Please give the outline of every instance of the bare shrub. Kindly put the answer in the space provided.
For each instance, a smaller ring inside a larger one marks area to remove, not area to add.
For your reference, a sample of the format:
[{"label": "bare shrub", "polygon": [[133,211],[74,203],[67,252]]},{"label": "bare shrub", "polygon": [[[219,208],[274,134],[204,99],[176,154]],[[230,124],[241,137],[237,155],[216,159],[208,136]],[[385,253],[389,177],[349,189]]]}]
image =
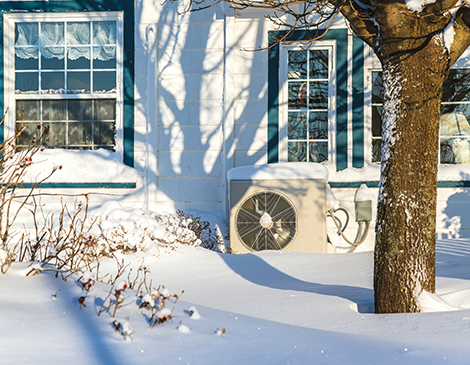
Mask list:
[{"label": "bare shrub", "polygon": [[[16,250],[18,246],[24,240],[24,233],[20,237],[20,232],[12,229],[20,213],[30,204],[31,200],[35,193],[36,187],[52,176],[61,166],[54,167],[48,175],[36,182],[26,185],[24,181],[28,169],[31,165],[33,160],[33,156],[42,149],[42,141],[48,133],[48,128],[44,128],[39,138],[34,135],[28,145],[22,144],[18,145],[17,141],[26,128],[23,126],[12,135],[5,140],[0,146],[0,241],[1,249],[6,252],[7,260],[2,260],[1,272],[6,273],[11,264],[16,258]],[[4,122],[6,114],[5,113],[0,124]]]}]

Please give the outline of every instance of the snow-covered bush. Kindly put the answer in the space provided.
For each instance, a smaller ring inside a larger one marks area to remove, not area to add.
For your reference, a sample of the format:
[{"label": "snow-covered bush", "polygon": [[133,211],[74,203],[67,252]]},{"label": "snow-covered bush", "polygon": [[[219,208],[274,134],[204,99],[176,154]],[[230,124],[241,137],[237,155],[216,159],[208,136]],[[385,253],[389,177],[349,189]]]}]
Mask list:
[{"label": "snow-covered bush", "polygon": [[140,296],[140,303],[139,308],[141,309],[145,308],[151,310],[151,315],[150,320],[151,328],[158,324],[162,324],[172,319],[172,310],[166,307],[166,302],[172,300],[175,305],[179,298],[184,292],[184,290],[179,296],[171,292],[164,286],[161,286],[156,289],[154,289],[149,293],[144,294]]},{"label": "snow-covered bush", "polygon": [[99,218],[100,234],[96,236],[98,252],[107,252],[120,251],[124,253],[132,253],[138,251],[154,250],[158,255],[160,248],[170,252],[179,244],[204,247],[210,249],[217,249],[219,240],[217,235],[211,229],[209,223],[180,210],[175,214],[147,212],[141,209],[123,208],[118,202],[109,202],[104,204],[102,208],[95,213]]},{"label": "snow-covered bush", "polygon": [[117,319],[112,322],[112,324],[118,334],[119,333],[126,340],[130,342],[132,341],[132,337],[131,337],[134,333],[134,329],[129,320],[127,319],[121,320]]},{"label": "snow-covered bush", "polygon": [[[97,211],[90,215],[88,208],[88,196],[84,193],[81,199],[77,201],[72,211],[63,203],[61,211],[58,215],[45,215],[42,211],[42,204],[33,197],[31,211],[36,228],[33,232],[23,234],[21,243],[17,248],[15,254],[18,261],[40,262],[42,266],[50,265],[54,267],[64,276],[74,273],[80,274],[95,267],[103,257],[113,256],[117,252],[128,254],[143,251],[157,256],[162,252],[171,252],[179,245],[200,246],[215,250],[218,246],[218,237],[211,229],[208,222],[202,221],[199,217],[195,218],[190,214],[179,211],[175,214],[159,214],[152,212],[147,212],[141,209],[125,208],[118,203],[111,201],[106,203]],[[46,217],[40,225],[38,217]]]}]

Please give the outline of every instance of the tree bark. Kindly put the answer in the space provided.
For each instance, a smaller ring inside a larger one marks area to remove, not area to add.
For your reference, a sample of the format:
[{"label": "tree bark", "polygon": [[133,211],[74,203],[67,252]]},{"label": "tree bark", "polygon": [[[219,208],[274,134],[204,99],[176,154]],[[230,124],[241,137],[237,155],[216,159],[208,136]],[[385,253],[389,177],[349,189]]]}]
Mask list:
[{"label": "tree bark", "polygon": [[[416,312],[420,310],[417,299],[422,290],[435,292],[435,246],[437,183],[439,139],[440,101],[443,83],[450,66],[448,52],[444,44],[442,31],[431,29],[417,16],[407,16],[395,22],[392,16],[387,19],[392,28],[386,31],[387,36],[380,38],[380,47],[376,51],[382,63],[384,87],[384,103],[382,117],[382,170],[379,192],[376,237],[374,279],[375,307],[376,313],[393,313]],[[397,25],[406,38],[396,36]]]}]

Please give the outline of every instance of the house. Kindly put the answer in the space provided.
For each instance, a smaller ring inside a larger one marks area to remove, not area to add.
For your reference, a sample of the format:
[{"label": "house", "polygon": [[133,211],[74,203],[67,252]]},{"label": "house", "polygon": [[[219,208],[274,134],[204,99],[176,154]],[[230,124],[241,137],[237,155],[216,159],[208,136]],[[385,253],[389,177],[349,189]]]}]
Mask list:
[{"label": "house", "polygon": [[[278,42],[288,33],[278,29],[256,9],[237,11],[222,2],[202,11],[188,12],[187,1],[50,0],[46,1],[0,1],[3,44],[0,66],[4,97],[0,99],[1,108],[8,111],[1,130],[4,138],[11,136],[17,126],[24,125],[28,136],[48,130],[45,143],[50,147],[39,157],[37,166],[29,178],[33,180],[49,166],[63,164],[63,168],[41,185],[43,191],[73,194],[90,192],[90,207],[98,206],[109,200],[117,200],[122,204],[157,211],[191,210],[228,213],[227,172],[234,167],[290,161],[310,161],[324,164],[328,168],[330,185],[343,206],[352,212],[355,191],[364,182],[376,195],[380,172],[380,136],[381,80],[380,65],[369,48],[352,35],[341,19],[318,41],[306,42],[310,35],[301,30],[289,34],[286,42]],[[470,152],[468,147],[470,106],[467,78],[470,56],[467,52],[455,66],[447,83],[443,99],[438,201],[438,234],[440,238],[468,236],[470,220],[463,212],[470,202]],[[362,249],[373,249],[373,231],[371,235]],[[45,196],[44,202],[59,205]],[[354,236],[354,225],[347,233]]]}]

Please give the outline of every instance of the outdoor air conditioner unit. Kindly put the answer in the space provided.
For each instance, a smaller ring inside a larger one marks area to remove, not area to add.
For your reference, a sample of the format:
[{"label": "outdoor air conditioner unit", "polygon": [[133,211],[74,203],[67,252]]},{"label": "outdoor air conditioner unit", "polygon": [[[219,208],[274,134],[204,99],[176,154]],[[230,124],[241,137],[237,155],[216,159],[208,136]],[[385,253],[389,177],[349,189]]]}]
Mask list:
[{"label": "outdoor air conditioner unit", "polygon": [[230,226],[230,243],[233,253],[245,253],[266,250],[279,250],[315,253],[327,253],[326,212],[326,179],[313,179],[309,178],[291,179],[239,179],[229,180]]}]

